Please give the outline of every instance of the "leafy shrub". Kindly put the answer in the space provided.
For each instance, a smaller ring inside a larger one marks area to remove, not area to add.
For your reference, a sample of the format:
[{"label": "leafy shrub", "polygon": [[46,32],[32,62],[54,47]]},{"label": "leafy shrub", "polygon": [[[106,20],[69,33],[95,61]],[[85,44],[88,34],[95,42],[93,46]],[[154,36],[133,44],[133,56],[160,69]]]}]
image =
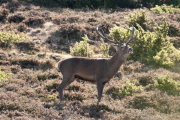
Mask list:
[{"label": "leafy shrub", "polygon": [[127,82],[121,86],[123,87],[121,88],[117,87],[119,88],[112,86],[114,87],[109,88],[106,92],[107,94],[111,94],[112,96],[112,98],[117,99],[117,98],[121,98],[127,95],[130,96],[130,95],[134,95],[136,93],[140,92],[142,88],[142,86],[141,85],[137,86],[139,85],[135,85],[137,84],[137,80],[132,80],[134,81],[127,80]]},{"label": "leafy shrub", "polygon": [[138,92],[140,92],[140,91],[142,87],[141,85],[139,86],[136,85],[137,80],[136,82],[136,80],[130,81],[129,79],[120,91],[119,89],[120,94],[124,96],[125,95],[133,95]]},{"label": "leafy shrub", "polygon": [[8,81],[11,75],[11,73],[5,73],[3,70],[2,72],[0,67],[0,86],[2,86],[4,82]]},{"label": "leafy shrub", "polygon": [[94,52],[93,51],[89,44],[88,45],[88,40],[89,40],[87,36],[88,35],[84,35],[86,36],[81,38],[85,41],[81,41],[78,43],[77,41],[74,46],[75,47],[70,47],[70,54],[74,56],[90,57],[92,56]]},{"label": "leafy shrub", "polygon": [[127,22],[129,26],[133,26],[137,28],[137,24],[139,24],[144,30],[148,30],[152,31],[153,27],[152,25],[154,24],[153,20],[148,18],[147,14],[146,16],[146,11],[141,9],[140,10],[136,10],[134,13],[130,14],[129,15],[127,19]]},{"label": "leafy shrub", "polygon": [[[145,63],[155,63],[158,65],[165,67],[170,67],[178,63],[179,59],[179,50],[178,50],[171,44],[170,43],[171,38],[168,35],[169,26],[168,25],[165,18],[163,18],[163,24],[161,25],[159,25],[152,20],[151,20],[146,16],[145,11],[135,11],[135,13],[134,14],[130,14],[127,22],[129,25],[130,26],[136,26],[136,27],[138,30],[139,31],[135,30],[135,34],[138,34],[137,39],[134,43],[130,44],[131,48],[132,47],[134,52],[133,53],[128,59],[139,60]],[[131,34],[131,32],[121,27],[115,26],[110,31],[110,36],[113,40],[113,34],[118,40],[122,40],[124,36],[126,38],[130,38]]]},{"label": "leafy shrub", "polygon": [[152,7],[151,10],[153,13],[159,14],[164,13],[170,14],[168,13],[178,13],[180,10],[178,8],[174,8],[173,5],[168,6],[164,4],[160,6],[156,5],[153,9]]},{"label": "leafy shrub", "polygon": [[103,43],[103,45],[102,43],[100,47],[102,51],[102,57],[104,58],[108,58],[108,54],[109,50],[108,47],[108,43]]},{"label": "leafy shrub", "polygon": [[16,43],[21,40],[27,40],[30,38],[28,36],[22,33],[18,34],[16,34],[13,32],[6,32],[0,31],[0,45],[3,47],[9,47],[11,43]]},{"label": "leafy shrub", "polygon": [[163,91],[168,91],[166,92],[176,95],[174,94],[179,94],[179,84],[180,86],[179,82],[177,82],[170,78],[169,75],[164,76],[160,77],[156,82],[155,80],[154,86],[159,89]]},{"label": "leafy shrub", "polygon": [[170,44],[167,44],[167,46],[163,47],[162,50],[157,53],[156,56],[153,57],[155,61],[158,65],[160,65],[164,67],[171,67],[175,65],[175,64],[179,64],[180,60],[180,51],[175,48],[172,43],[168,43]]},{"label": "leafy shrub", "polygon": [[57,94],[55,94],[53,93],[52,95],[48,94],[48,100],[51,101],[55,100],[57,98]]},{"label": "leafy shrub", "polygon": [[114,39],[114,35],[116,39],[117,37],[117,40],[123,40],[125,36],[125,38],[127,38],[131,36],[131,34],[128,30],[123,28],[123,27],[114,26],[111,30],[110,28],[110,34],[109,34],[111,39]]}]

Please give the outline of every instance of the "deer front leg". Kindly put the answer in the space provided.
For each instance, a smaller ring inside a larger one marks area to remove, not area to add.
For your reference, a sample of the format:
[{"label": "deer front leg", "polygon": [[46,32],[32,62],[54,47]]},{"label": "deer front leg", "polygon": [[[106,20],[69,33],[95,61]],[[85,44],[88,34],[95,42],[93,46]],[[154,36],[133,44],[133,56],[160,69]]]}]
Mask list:
[{"label": "deer front leg", "polygon": [[97,84],[98,96],[98,100],[97,104],[98,106],[101,99],[103,90],[105,84],[103,84],[101,80],[97,80]]}]

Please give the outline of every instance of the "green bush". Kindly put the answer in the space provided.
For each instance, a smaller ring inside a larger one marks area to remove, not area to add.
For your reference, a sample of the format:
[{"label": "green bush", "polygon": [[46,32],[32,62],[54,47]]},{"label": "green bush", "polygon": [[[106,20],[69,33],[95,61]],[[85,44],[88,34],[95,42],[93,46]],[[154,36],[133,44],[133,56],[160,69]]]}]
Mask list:
[{"label": "green bush", "polygon": [[174,6],[172,5],[168,6],[164,4],[160,6],[156,5],[153,9],[152,7],[151,10],[153,13],[159,14],[164,13],[170,14],[168,13],[178,13],[180,10],[180,9],[172,7]]},{"label": "green bush", "polygon": [[133,80],[133,81],[128,80],[124,86],[123,84],[123,87],[120,91],[119,89],[120,94],[124,96],[125,95],[134,95],[136,93],[141,91],[142,86],[141,85],[139,86],[136,85],[137,80]]},{"label": "green bush", "polygon": [[[159,26],[156,24],[157,25],[153,28],[154,30],[154,32],[150,32],[149,30],[145,31],[140,24],[136,23],[136,20],[135,22],[138,30],[135,30],[135,34],[138,34],[137,39],[134,43],[130,44],[130,45],[133,49],[133,54],[128,58],[136,60],[141,60],[144,62],[152,62],[153,60],[153,56],[154,56],[161,50],[163,46],[167,46],[166,45],[169,40],[167,36],[168,28],[165,18],[163,19],[164,23],[163,24]],[[131,35],[131,32],[128,30],[121,27],[114,26],[110,31],[110,36],[113,40],[113,33],[118,40],[122,40],[124,37],[128,39]]]},{"label": "green bush", "polygon": [[30,38],[28,36],[22,33],[18,34],[16,34],[13,32],[6,32],[0,31],[0,45],[3,47],[9,47],[11,43],[16,43],[21,40],[27,40]]},{"label": "green bush", "polygon": [[[125,36],[125,38],[127,38],[131,36],[131,32],[130,32],[126,29],[122,27],[116,26],[114,26],[114,27],[110,29],[110,35],[109,33],[110,38],[114,40],[114,35],[116,39],[119,40],[123,40]],[[135,32],[137,32],[136,30]]]},{"label": "green bush", "polygon": [[175,65],[175,64],[179,64],[180,60],[180,51],[175,48],[172,43],[169,43],[168,45],[162,48],[162,50],[157,53],[156,56],[153,57],[155,61],[158,65],[160,65],[164,67],[171,67]]},{"label": "green bush", "polygon": [[4,82],[8,81],[11,75],[11,73],[5,73],[3,70],[2,72],[0,67],[0,88],[2,86]]},{"label": "green bush", "polygon": [[150,20],[146,14],[146,11],[141,9],[140,10],[136,10],[136,11],[130,14],[129,15],[127,19],[127,23],[129,26],[133,26],[137,28],[137,24],[139,24],[145,31],[148,30],[152,31],[154,23],[154,22],[151,18]]},{"label": "green bush", "polygon": [[94,52],[93,51],[93,50],[88,43],[89,40],[86,34],[85,37],[81,37],[83,38],[83,41],[78,42],[80,43],[76,42],[74,46],[75,47],[70,47],[70,54],[74,56],[90,57],[92,56]]},{"label": "green bush", "polygon": [[[168,35],[169,27],[167,23],[165,18],[163,18],[163,24],[159,25],[155,22],[147,17],[144,10],[140,11],[138,10],[131,14],[130,14],[127,20],[128,25],[130,26],[134,26],[138,29],[136,31],[135,29],[135,34],[138,34],[137,39],[135,42],[130,44],[130,45],[133,49],[133,54],[127,59],[139,60],[145,63],[155,63],[158,65],[165,67],[170,67],[174,65],[179,64],[178,63],[180,59],[180,51],[175,48],[170,42],[171,38]],[[111,39],[114,39],[113,34],[118,40],[122,40],[124,37],[128,39],[131,35],[130,31],[121,27],[115,26],[110,31],[109,37],[110,35]]]},{"label": "green bush", "polygon": [[160,77],[156,82],[155,80],[154,86],[160,90],[165,91],[169,93],[174,95],[179,94],[179,89],[180,83],[176,81],[175,81],[168,76],[170,75],[168,75]]},{"label": "green bush", "polygon": [[108,51],[109,53],[108,43],[103,43],[103,45],[102,43],[100,47],[102,51],[102,57],[104,58],[108,58]]}]

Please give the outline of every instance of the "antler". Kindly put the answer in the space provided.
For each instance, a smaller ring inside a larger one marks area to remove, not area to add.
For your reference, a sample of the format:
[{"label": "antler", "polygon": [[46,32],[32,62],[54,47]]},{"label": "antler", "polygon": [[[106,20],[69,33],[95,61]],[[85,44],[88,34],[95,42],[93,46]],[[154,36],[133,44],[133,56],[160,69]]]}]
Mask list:
[{"label": "antler", "polygon": [[124,40],[126,38],[124,37],[123,41],[119,42],[121,41],[118,41],[114,35],[113,36],[115,40],[116,41],[111,40],[108,38],[106,36],[103,30],[102,29],[102,34],[100,34],[98,30],[98,26],[96,24],[96,27],[94,27],[96,31],[97,34],[104,39],[112,43],[118,44],[121,45]]},{"label": "antler", "polygon": [[130,43],[135,41],[137,37],[137,33],[136,35],[133,39],[135,28],[134,26],[132,30],[131,29],[126,27],[127,26],[121,26],[124,27],[126,29],[130,30],[132,33],[131,37],[129,39],[126,44],[128,45]]},{"label": "antler", "polygon": [[[96,27],[94,27],[96,31],[97,34],[104,39],[112,43],[118,44],[121,45],[124,41],[125,37],[124,35],[124,39],[122,41],[118,41],[114,35],[113,33],[113,36],[115,40],[115,41],[108,39],[105,34],[103,30],[102,29],[102,34],[100,34],[98,30],[98,26],[96,24]],[[131,37],[129,39],[126,44],[127,45],[132,42],[136,40],[137,36],[137,33],[136,35],[133,39],[135,28],[134,26],[132,30],[131,29],[126,27],[127,26],[121,26],[124,27],[126,29],[130,30],[132,33]]]}]

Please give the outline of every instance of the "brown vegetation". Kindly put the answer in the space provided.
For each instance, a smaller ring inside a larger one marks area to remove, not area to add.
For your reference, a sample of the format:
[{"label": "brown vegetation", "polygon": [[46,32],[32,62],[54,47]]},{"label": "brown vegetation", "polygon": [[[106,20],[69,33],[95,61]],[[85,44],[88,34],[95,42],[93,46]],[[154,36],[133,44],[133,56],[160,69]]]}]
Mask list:
[{"label": "brown vegetation", "polygon": [[[91,10],[83,11],[83,9],[74,9],[76,10],[61,8],[45,8],[22,2],[8,0],[8,1],[5,0],[0,3],[0,31],[13,31],[17,34],[23,32],[31,38],[29,40],[19,41],[11,45],[13,47],[1,48],[0,53],[0,62],[1,70],[11,74],[9,79],[5,81],[0,81],[0,119],[13,119],[17,120],[40,119],[108,119],[134,120],[147,119],[151,120],[158,119],[169,119],[178,120],[180,117],[180,96],[177,94],[168,94],[174,91],[169,92],[158,89],[154,84],[160,77],[169,74],[170,78],[178,82],[180,81],[180,77],[179,66],[166,69],[157,67],[153,65],[146,65],[140,62],[131,60],[123,64],[119,71],[105,87],[100,105],[96,106],[97,100],[97,94],[96,85],[78,79],[66,88],[64,92],[65,102],[60,103],[57,87],[62,81],[62,76],[57,68],[57,63],[58,61],[69,57],[70,46],[73,46],[76,41],[80,41],[85,33],[89,37],[91,45],[96,49],[96,55],[93,57],[100,56],[101,52],[99,47],[102,42],[100,41],[93,28],[97,24],[105,29],[106,34],[113,25],[125,24],[127,15],[135,10],[126,9],[108,10]],[[158,24],[162,24],[162,18],[165,17],[170,27],[169,31],[169,35],[174,38],[172,41],[178,50],[180,46],[180,14],[154,14],[147,10],[146,10],[148,17],[154,19]],[[132,93],[131,87],[131,86],[139,87],[141,89]],[[122,91],[131,93],[132,94],[122,94]]]}]

